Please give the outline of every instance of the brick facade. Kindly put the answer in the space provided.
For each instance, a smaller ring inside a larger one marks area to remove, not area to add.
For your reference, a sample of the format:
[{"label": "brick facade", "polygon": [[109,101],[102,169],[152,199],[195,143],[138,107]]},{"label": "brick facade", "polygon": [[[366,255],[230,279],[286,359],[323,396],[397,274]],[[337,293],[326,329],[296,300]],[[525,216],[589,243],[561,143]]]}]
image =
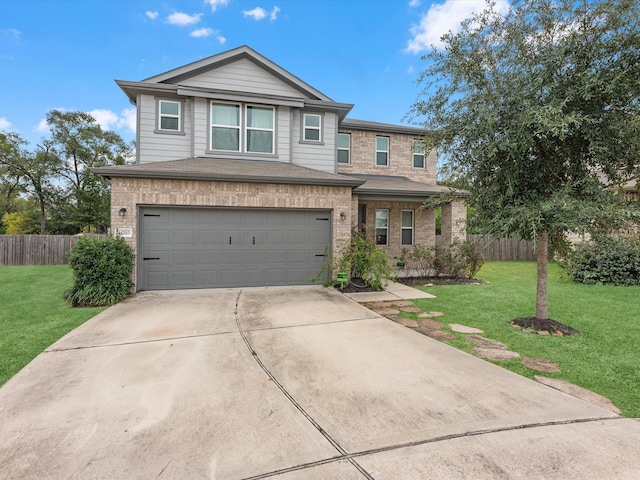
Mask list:
[{"label": "brick facade", "polygon": [[[358,220],[352,220],[353,208],[353,201],[350,187],[228,182],[124,178],[113,178],[111,188],[111,209],[112,229],[131,228],[133,233],[132,237],[126,239],[130,246],[137,252],[138,221],[137,215],[139,206],[178,206],[267,208],[282,209],[315,209],[332,211],[332,251],[336,255],[338,246],[350,238],[351,226]],[[126,208],[127,213],[123,216],[119,215],[120,208]],[[339,215],[345,213],[345,220]],[[134,268],[134,283],[136,272]]]},{"label": "brick facade", "polygon": [[442,236],[442,245],[447,246],[456,241],[466,241],[466,202],[462,199],[457,199],[442,206],[441,230]]},{"label": "brick facade", "polygon": [[[425,155],[425,168],[413,168],[413,142],[419,138],[413,135],[404,134],[375,132],[360,130],[344,129],[340,128],[339,133],[347,133],[351,134],[350,157],[350,164],[338,164],[337,172],[343,174],[354,173],[363,174],[403,176],[415,181],[431,184],[436,184],[436,168],[437,156],[435,148]],[[389,159],[388,166],[376,166],[376,139],[377,135],[389,137]]]},{"label": "brick facade", "polygon": [[375,211],[379,209],[385,209],[389,211],[388,222],[389,222],[388,239],[388,245],[382,246],[388,255],[391,262],[394,258],[399,257],[403,248],[412,249],[412,246],[401,244],[401,219],[403,210],[410,210],[414,212],[413,245],[420,244],[431,246],[435,246],[436,237],[435,226],[435,212],[431,210],[422,209],[420,203],[410,202],[360,201],[366,206],[366,221],[367,233],[370,235],[375,235]]}]

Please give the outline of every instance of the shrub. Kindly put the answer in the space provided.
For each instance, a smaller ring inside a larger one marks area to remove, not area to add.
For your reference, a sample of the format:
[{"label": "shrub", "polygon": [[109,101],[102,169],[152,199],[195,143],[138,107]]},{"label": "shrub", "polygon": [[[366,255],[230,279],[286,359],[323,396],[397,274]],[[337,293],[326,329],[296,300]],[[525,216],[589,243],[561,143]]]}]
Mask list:
[{"label": "shrub", "polygon": [[407,258],[410,268],[414,269],[419,277],[426,277],[434,275],[439,269],[439,261],[435,247],[428,247],[422,244],[416,244],[410,252],[403,248],[403,255]]},{"label": "shrub", "polygon": [[110,237],[105,239],[95,238],[82,238],[72,248],[69,258],[69,262],[73,270],[74,282],[73,286],[64,293],[64,297],[71,306],[105,306],[114,304],[126,297],[133,285],[130,277],[132,272],[134,255],[131,249],[121,237],[116,238]]},{"label": "shrub", "polygon": [[640,240],[625,238],[601,238],[591,242],[577,245],[573,249],[566,257],[564,267],[570,277],[576,282],[588,284],[640,285]]},{"label": "shrub", "polygon": [[344,272],[348,273],[349,278],[361,278],[366,285],[378,290],[382,290],[384,286],[384,281],[393,279],[393,268],[388,262],[388,258],[385,250],[375,245],[374,239],[361,232],[355,227],[351,234],[350,241],[342,249],[338,258],[332,260],[324,265],[314,280],[317,281],[327,269],[331,273]]},{"label": "shrub", "polygon": [[438,249],[420,244],[415,245],[412,251],[403,249],[401,260],[407,260],[408,267],[414,270],[419,277],[440,276],[462,277],[467,278],[474,278],[484,262],[481,252],[475,243],[467,241],[461,242],[456,241],[446,248]]}]

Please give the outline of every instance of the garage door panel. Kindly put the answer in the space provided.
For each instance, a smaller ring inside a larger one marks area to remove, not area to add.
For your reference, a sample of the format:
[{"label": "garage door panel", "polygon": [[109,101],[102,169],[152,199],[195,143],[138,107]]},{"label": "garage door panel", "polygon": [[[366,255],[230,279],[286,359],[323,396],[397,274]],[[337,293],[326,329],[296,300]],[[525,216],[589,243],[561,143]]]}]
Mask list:
[{"label": "garage door panel", "polygon": [[196,230],[195,235],[195,244],[199,246],[208,245],[218,245],[221,241],[221,232],[218,230],[210,229],[206,228],[208,229]]},{"label": "garage door panel", "polygon": [[155,208],[143,207],[140,211],[140,256],[159,259],[139,262],[139,277],[142,289],[165,289],[307,284],[315,277],[325,261],[323,254],[330,247],[331,231],[330,212],[301,210],[296,211],[257,209],[233,209],[162,207]]},{"label": "garage door panel", "polygon": [[219,254],[218,250],[199,250],[195,252],[195,264],[202,267],[206,267],[216,265],[219,263]]},{"label": "garage door panel", "polygon": [[193,252],[186,250],[179,251],[172,251],[170,254],[169,267],[183,267],[185,266],[190,267],[194,265],[193,258]]}]

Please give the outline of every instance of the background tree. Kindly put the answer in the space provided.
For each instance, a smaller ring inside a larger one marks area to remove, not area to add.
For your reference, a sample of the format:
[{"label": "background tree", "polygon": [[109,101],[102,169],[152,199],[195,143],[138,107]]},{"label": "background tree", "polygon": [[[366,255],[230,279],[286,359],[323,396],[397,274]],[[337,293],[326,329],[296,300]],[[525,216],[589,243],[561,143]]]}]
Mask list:
[{"label": "background tree", "polygon": [[639,217],[607,186],[617,185],[639,168],[640,154],[640,28],[638,24],[640,0],[579,1],[571,0],[524,0],[515,2],[506,14],[497,13],[493,4],[487,4],[485,11],[464,22],[459,32],[443,35],[444,48],[433,50],[423,57],[429,64],[418,80],[423,89],[409,114],[434,132],[436,143],[445,159],[449,177],[467,180],[478,224],[498,237],[517,235],[536,242],[538,251],[537,318],[548,319],[547,294],[547,269],[548,249],[563,243],[568,232],[582,233],[609,230]]},{"label": "background tree", "polygon": [[46,118],[51,134],[51,140],[58,150],[63,160],[60,175],[64,182],[66,196],[61,197],[53,219],[59,231],[65,233],[76,233],[80,231],[89,231],[106,232],[110,222],[109,184],[107,180],[92,173],[90,168],[111,165],[123,165],[131,155],[131,148],[116,132],[103,130],[93,117],[85,112],[64,112],[53,109]]},{"label": "background tree", "polygon": [[31,195],[37,201],[39,209],[40,234],[46,234],[46,213],[51,191],[55,189],[52,182],[60,167],[60,161],[50,141],[45,141],[32,153],[23,148],[28,143],[17,134],[13,133],[4,134],[0,132],[0,164],[6,168],[6,176],[10,178],[13,183],[22,183],[26,192]]}]

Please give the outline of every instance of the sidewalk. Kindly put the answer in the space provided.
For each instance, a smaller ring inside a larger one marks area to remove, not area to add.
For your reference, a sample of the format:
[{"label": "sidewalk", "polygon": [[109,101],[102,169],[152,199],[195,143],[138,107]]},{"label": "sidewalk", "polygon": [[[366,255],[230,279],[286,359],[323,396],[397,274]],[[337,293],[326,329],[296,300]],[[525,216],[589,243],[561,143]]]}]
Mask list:
[{"label": "sidewalk", "polygon": [[403,284],[395,282],[388,282],[385,287],[384,291],[378,292],[348,293],[344,293],[344,295],[359,303],[372,302],[377,302],[403,300],[437,298],[433,295]]}]

